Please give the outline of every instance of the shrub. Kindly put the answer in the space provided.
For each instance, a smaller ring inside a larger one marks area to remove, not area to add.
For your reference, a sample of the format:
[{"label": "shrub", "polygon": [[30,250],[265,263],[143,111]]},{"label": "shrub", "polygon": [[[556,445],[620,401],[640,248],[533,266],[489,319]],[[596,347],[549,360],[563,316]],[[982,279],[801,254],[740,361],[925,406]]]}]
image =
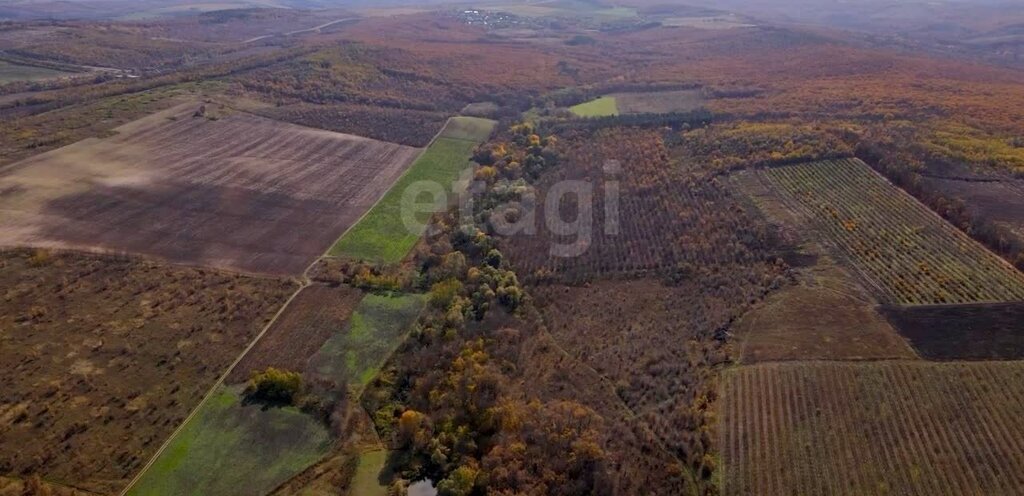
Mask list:
[{"label": "shrub", "polygon": [[489,184],[494,182],[497,176],[497,169],[493,166],[482,166],[477,169],[475,173],[475,179],[479,181],[483,181],[489,183]]},{"label": "shrub", "polygon": [[499,250],[495,249],[491,249],[486,256],[486,264],[492,267],[497,268],[501,267],[503,256]]},{"label": "shrub", "polygon": [[353,286],[363,289],[374,291],[397,291],[402,288],[403,282],[398,273],[387,274],[372,270],[370,267],[363,266],[356,271],[350,282]]},{"label": "shrub", "polygon": [[426,415],[411,409],[402,413],[398,423],[398,435],[399,439],[403,444],[408,445],[413,443],[420,432],[426,420]]},{"label": "shrub", "polygon": [[246,389],[245,394],[248,399],[259,402],[290,405],[294,403],[302,389],[302,379],[300,373],[268,367],[264,372],[254,373]]},{"label": "shrub", "polygon": [[438,308],[445,309],[449,308],[457,296],[462,292],[463,286],[461,282],[455,279],[448,279],[437,283],[432,286],[429,295],[429,300],[432,305]]},{"label": "shrub", "polygon": [[521,289],[516,286],[500,286],[497,290],[496,295],[497,293],[498,300],[501,304],[510,310],[516,310],[519,306],[522,300],[523,294]]},{"label": "shrub", "polygon": [[39,267],[44,266],[49,264],[52,258],[51,254],[48,250],[42,249],[36,249],[31,256],[28,261],[30,266],[35,267]]},{"label": "shrub", "polygon": [[478,469],[468,466],[460,466],[447,478],[441,481],[437,487],[439,495],[448,496],[468,496],[472,491],[476,483],[476,479],[479,473]]}]

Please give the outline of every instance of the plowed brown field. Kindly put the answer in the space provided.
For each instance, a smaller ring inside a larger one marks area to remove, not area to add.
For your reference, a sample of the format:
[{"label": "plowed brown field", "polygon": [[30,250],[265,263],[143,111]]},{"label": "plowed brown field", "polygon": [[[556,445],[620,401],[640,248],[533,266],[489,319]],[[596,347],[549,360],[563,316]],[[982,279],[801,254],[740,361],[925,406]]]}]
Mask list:
[{"label": "plowed brown field", "polygon": [[200,103],[187,103],[117,128],[117,135],[103,139],[89,139],[13,164],[0,173],[0,245],[30,245],[141,253],[180,262],[275,274],[298,274],[379,198],[418,154],[419,149],[374,140],[291,125],[209,104],[205,115],[195,115]]}]

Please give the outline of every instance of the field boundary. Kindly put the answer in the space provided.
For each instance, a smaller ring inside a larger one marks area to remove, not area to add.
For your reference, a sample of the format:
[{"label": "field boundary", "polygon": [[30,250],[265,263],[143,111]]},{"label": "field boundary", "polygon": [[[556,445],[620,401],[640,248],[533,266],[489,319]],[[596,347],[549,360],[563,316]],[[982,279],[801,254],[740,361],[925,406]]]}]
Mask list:
[{"label": "field boundary", "polygon": [[885,304],[877,305],[881,309],[897,309],[904,308],[927,309],[966,309],[975,308],[1010,307],[1024,305],[1024,300],[1019,301],[978,302],[962,303],[932,304],[899,305],[897,304]]},{"label": "field boundary", "polygon": [[306,274],[294,275],[275,274],[260,272],[256,272],[220,266],[214,266],[170,260],[154,255],[129,251],[106,250],[98,247],[48,247],[43,245],[23,244],[0,244],[0,253],[12,253],[22,250],[44,250],[52,254],[66,254],[102,257],[156,263],[170,266],[200,270],[264,280],[295,280],[300,281]]},{"label": "field boundary", "polygon": [[171,435],[166,438],[158,450],[120,493],[119,496],[125,496],[139,482],[146,471],[148,471],[170,445],[173,440],[197,414],[200,410],[224,383],[237,366],[268,332],[299,294],[312,284],[308,274],[324,256],[320,256],[315,259],[303,272],[299,281],[300,286],[284,303],[262,330],[236,358],[211,387],[192,411],[176,428]]}]

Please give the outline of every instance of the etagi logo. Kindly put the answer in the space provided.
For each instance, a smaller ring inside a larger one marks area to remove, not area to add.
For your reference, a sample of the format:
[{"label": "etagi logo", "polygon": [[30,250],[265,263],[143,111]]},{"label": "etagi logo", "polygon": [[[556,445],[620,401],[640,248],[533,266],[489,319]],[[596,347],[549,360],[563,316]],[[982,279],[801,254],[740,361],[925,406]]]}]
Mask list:
[{"label": "etagi logo", "polygon": [[[493,234],[503,237],[541,235],[550,240],[549,252],[552,256],[570,258],[583,255],[592,244],[596,227],[601,228],[603,236],[618,236],[621,231],[619,211],[621,162],[607,159],[599,169],[598,177],[584,180],[561,180],[544,188],[542,203],[538,201],[536,188],[524,183],[502,181],[491,186],[491,192],[502,198],[511,198],[487,209],[487,220]],[[461,180],[453,183],[450,189],[435,181],[417,181],[407,186],[402,193],[400,216],[405,227],[411,235],[420,236],[427,232],[430,217],[451,205],[450,197],[456,195],[459,226],[475,225],[478,202],[488,190],[488,183],[476,180]],[[561,207],[566,204],[575,206],[574,212],[565,219]],[[600,226],[595,226],[595,209],[599,209],[602,222]],[[572,242],[559,242],[570,237]]]}]

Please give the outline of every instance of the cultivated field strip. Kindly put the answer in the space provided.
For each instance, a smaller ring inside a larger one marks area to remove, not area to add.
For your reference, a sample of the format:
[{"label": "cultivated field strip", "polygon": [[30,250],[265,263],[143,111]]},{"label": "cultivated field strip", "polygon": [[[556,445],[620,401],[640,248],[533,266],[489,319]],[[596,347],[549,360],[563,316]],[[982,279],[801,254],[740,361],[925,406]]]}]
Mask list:
[{"label": "cultivated field strip", "polygon": [[764,496],[798,494],[833,495],[891,494],[927,496],[944,495],[1001,495],[1024,494],[1024,362],[973,362],[939,363],[901,361],[864,363],[838,362],[775,363],[734,368],[724,374],[719,410],[719,439],[723,466],[722,491],[723,495],[755,495]]},{"label": "cultivated field strip", "polygon": [[900,304],[932,304],[1015,301],[1024,299],[1024,275],[902,191],[890,184],[858,159],[843,159],[767,169],[763,174],[785,200],[798,205],[851,263],[882,292],[883,299]]}]

